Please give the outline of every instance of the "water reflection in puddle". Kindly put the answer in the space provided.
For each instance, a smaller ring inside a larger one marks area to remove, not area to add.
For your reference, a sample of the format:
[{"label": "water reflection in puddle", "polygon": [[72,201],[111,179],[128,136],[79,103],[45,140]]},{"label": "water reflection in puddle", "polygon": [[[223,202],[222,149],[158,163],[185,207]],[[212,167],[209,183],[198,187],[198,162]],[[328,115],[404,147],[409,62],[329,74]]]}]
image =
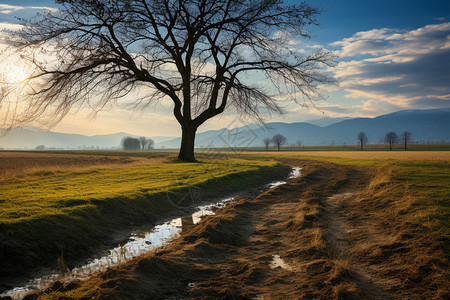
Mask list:
[{"label": "water reflection in puddle", "polygon": [[186,217],[176,218],[156,226],[149,232],[143,232],[133,233],[127,242],[110,250],[108,255],[102,257],[89,262],[83,266],[75,268],[64,275],[59,274],[55,274],[45,277],[32,280],[25,287],[19,287],[1,294],[0,296],[9,296],[15,299],[21,299],[27,294],[32,291],[42,290],[49,287],[55,280],[64,281],[68,281],[78,279],[86,279],[94,273],[104,270],[109,267],[117,265],[167,244],[171,240],[182,232],[183,228],[186,229],[198,223],[203,216],[214,215],[215,210],[225,206],[236,198],[230,197],[220,201],[220,202],[202,206],[198,206],[196,212]]},{"label": "water reflection in puddle", "polygon": [[[289,176],[288,179],[292,179],[296,178],[300,176],[300,172],[301,168],[299,167],[293,167]],[[275,182],[270,183],[266,186],[269,188],[273,188],[287,183],[286,181],[277,181]]]},{"label": "water reflection in puddle", "polygon": [[269,266],[273,269],[280,267],[287,270],[292,271],[292,267],[286,263],[284,261],[279,255],[273,255],[273,258],[271,262],[270,260]]},{"label": "water reflection in puddle", "polygon": [[[127,242],[110,250],[108,255],[89,261],[86,265],[75,268],[64,275],[56,274],[32,280],[26,285],[6,292],[0,295],[0,297],[4,296],[8,296],[14,299],[21,299],[27,294],[33,291],[44,290],[57,280],[62,281],[68,281],[78,279],[86,279],[94,273],[104,270],[109,267],[114,266],[151,251],[169,243],[173,238],[177,236],[182,232],[183,228],[186,229],[198,223],[205,216],[214,215],[216,209],[224,207],[235,199],[235,197],[228,197],[216,203],[198,206],[196,212],[191,215],[180,218],[176,218],[156,226],[150,232],[145,232],[133,233]],[[300,167],[293,167],[288,179],[296,178],[300,176]],[[286,181],[278,181],[266,185],[266,189],[275,187],[286,183]]]}]

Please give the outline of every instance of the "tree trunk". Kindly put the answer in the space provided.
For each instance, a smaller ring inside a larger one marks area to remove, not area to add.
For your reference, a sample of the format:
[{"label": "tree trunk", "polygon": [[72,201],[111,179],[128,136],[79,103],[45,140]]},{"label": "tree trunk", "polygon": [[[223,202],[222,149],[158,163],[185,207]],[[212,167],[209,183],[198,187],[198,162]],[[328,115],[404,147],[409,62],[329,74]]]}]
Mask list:
[{"label": "tree trunk", "polygon": [[181,160],[189,162],[198,162],[195,158],[194,151],[195,141],[196,129],[198,128],[192,127],[183,127],[182,125],[182,137],[180,149],[178,158]]},{"label": "tree trunk", "polygon": [[360,146],[360,150],[363,151],[363,143],[361,141]]}]

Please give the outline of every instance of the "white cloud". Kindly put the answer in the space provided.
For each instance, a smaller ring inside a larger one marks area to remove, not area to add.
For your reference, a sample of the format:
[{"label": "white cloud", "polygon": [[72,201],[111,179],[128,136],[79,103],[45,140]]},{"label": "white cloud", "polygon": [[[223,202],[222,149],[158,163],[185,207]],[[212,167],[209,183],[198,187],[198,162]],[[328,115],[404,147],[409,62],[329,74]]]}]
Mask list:
[{"label": "white cloud", "polygon": [[0,22],[0,31],[5,30],[10,30],[15,31],[19,30],[23,28],[23,25],[10,23]]},{"label": "white cloud", "polygon": [[4,22],[0,22],[0,63],[3,63],[4,57],[8,56],[5,52],[5,51],[15,44],[11,41],[10,34],[12,32],[20,30],[24,27],[23,26],[19,24],[8,23]]},{"label": "white cloud", "polygon": [[27,9],[46,10],[47,10],[55,12],[58,10],[56,8],[48,7],[28,6],[17,6],[5,4],[0,4],[0,13],[5,14],[10,14],[14,12]]},{"label": "white cloud", "polygon": [[375,29],[363,32],[359,32],[348,38],[332,43],[331,46],[338,46],[342,48],[341,53],[341,57],[350,57],[358,55],[363,55],[394,54],[414,54],[427,53],[431,51],[445,46],[448,42],[450,38],[449,34],[450,30],[450,22],[440,24],[428,25],[419,29],[410,31],[402,31],[394,29]]},{"label": "white cloud", "polygon": [[450,23],[429,25],[410,31],[402,31],[385,28],[356,33],[351,37],[333,43],[332,45],[339,47],[342,60],[336,68],[335,75],[346,92],[348,97],[364,101],[363,105],[353,108],[368,112],[378,109],[380,113],[384,112],[383,105],[390,109],[450,107],[450,100],[448,96],[450,92]]}]

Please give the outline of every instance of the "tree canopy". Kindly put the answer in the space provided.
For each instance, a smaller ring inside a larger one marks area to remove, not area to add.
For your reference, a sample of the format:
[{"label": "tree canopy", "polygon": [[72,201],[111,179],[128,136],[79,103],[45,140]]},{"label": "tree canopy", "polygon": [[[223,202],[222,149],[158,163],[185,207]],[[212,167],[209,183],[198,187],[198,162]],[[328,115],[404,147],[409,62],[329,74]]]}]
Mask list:
[{"label": "tree canopy", "polygon": [[391,131],[387,133],[385,137],[385,142],[390,145],[389,146],[390,150],[392,150],[393,145],[398,142],[398,136],[395,132]]},{"label": "tree canopy", "polygon": [[357,136],[357,139],[360,144],[360,148],[362,152],[363,149],[363,146],[368,143],[368,138],[365,132],[359,132]]},{"label": "tree canopy", "polygon": [[280,149],[281,145],[283,145],[287,143],[287,139],[284,135],[280,134],[277,134],[272,137],[272,142],[277,146],[278,152]]},{"label": "tree canopy", "polygon": [[141,148],[141,143],[139,139],[140,138],[138,138],[127,136],[128,137],[124,137],[121,142],[121,147],[122,145],[123,150],[140,150]]}]

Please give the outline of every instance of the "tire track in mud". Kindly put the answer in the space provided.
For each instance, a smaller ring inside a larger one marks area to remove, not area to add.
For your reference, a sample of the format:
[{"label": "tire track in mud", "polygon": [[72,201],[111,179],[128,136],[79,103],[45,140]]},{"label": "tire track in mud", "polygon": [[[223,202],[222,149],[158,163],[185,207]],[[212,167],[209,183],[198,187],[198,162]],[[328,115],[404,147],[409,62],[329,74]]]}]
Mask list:
[{"label": "tire track in mud", "polygon": [[[322,200],[327,196],[346,187],[349,182],[356,183],[348,177],[353,174],[353,170],[319,166],[299,180],[294,180],[255,199],[247,201],[255,205],[247,220],[253,228],[247,235],[246,242],[219,264],[228,265],[226,273],[198,282],[196,288],[189,291],[190,295],[204,295],[205,290],[210,294],[214,288],[214,296],[239,296],[245,298],[271,299],[306,298],[362,298],[373,299],[388,298],[384,292],[371,285],[352,270],[342,268],[340,263],[336,264],[336,252],[329,249],[330,237],[326,235],[327,229],[335,227],[338,232],[332,234],[333,244],[340,239],[339,252],[347,252],[343,227],[328,223],[327,203]],[[224,286],[222,291],[217,291],[217,286]]]}]

